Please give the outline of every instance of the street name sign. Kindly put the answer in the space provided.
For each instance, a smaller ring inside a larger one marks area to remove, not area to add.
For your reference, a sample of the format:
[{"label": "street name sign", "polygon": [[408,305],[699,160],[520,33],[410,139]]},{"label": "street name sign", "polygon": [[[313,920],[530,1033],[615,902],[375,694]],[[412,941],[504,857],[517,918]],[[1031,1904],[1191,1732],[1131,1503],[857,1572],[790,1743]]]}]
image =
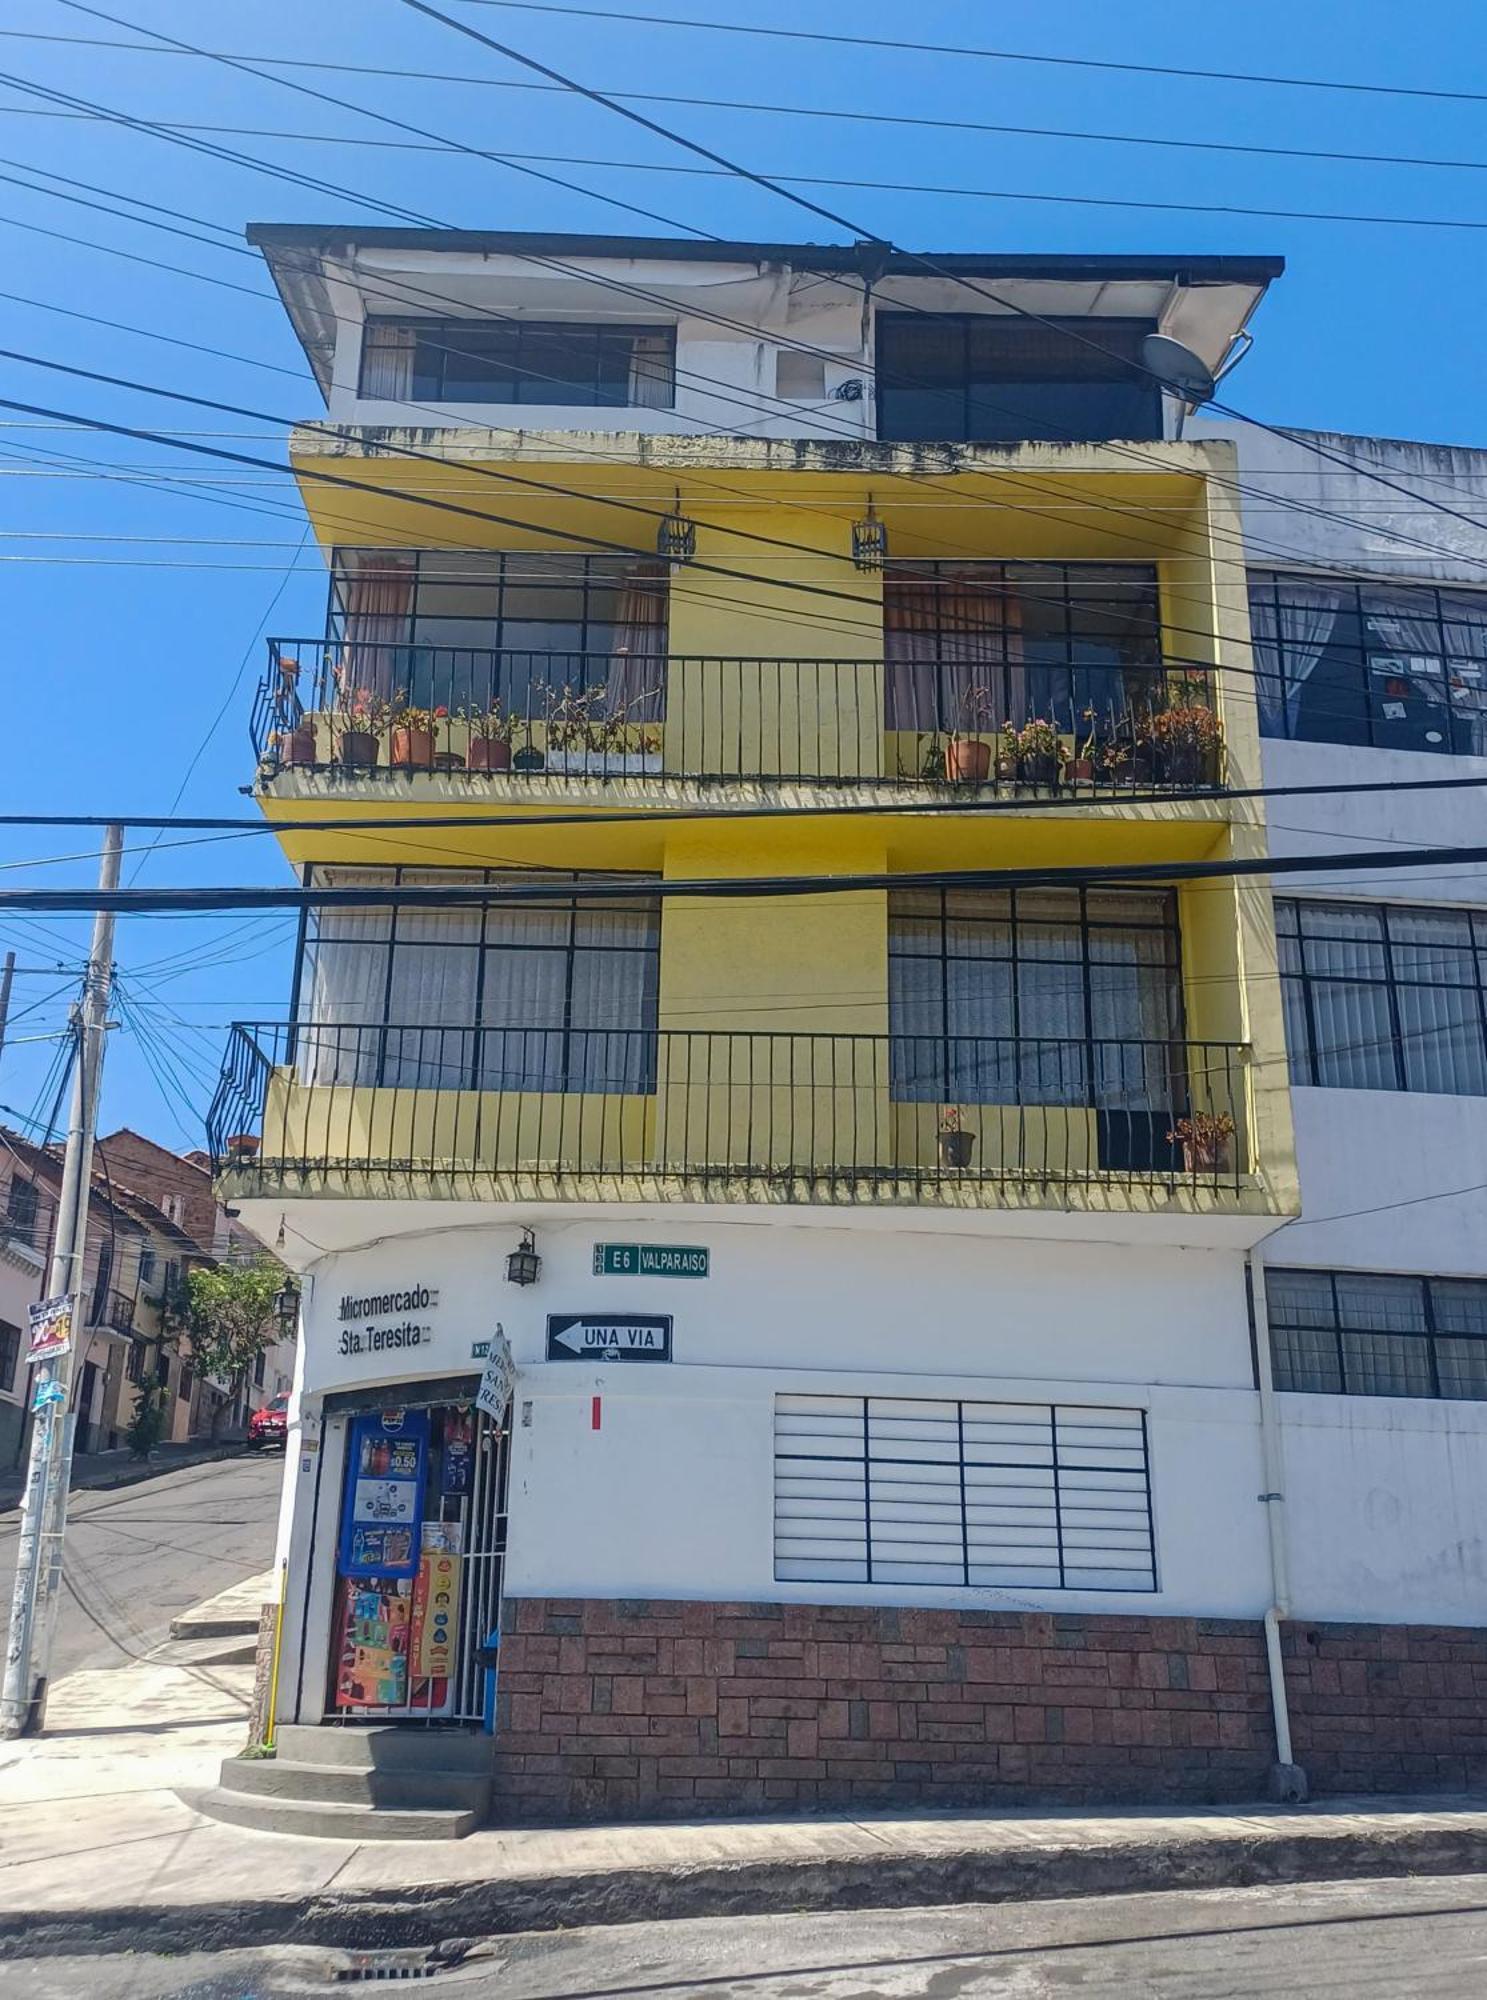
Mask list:
[{"label": "street name sign", "polygon": [[709,1275],[710,1253],[708,1248],[670,1245],[599,1243],[594,1246],[593,1271],[595,1275],[633,1275],[684,1278],[705,1278]]},{"label": "street name sign", "polygon": [[555,1315],[548,1315],[547,1358],[553,1361],[589,1360],[593,1361],[670,1362],[672,1358],[672,1320],[670,1315],[579,1314]]}]

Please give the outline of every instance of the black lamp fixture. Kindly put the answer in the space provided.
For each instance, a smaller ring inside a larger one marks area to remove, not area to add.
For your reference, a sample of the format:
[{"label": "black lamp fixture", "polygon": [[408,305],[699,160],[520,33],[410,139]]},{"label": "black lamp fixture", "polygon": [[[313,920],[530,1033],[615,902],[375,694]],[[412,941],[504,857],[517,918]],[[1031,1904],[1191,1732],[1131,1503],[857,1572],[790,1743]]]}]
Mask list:
[{"label": "black lamp fixture", "polygon": [[289,1276],[275,1297],[274,1306],[282,1334],[287,1338],[293,1338],[297,1329],[301,1296],[300,1288],[293,1277]]},{"label": "black lamp fixture", "polygon": [[541,1259],[535,1247],[534,1233],[530,1227],[524,1227],[521,1245],[507,1255],[505,1273],[507,1281],[520,1286],[531,1285],[537,1281],[541,1270]]},{"label": "black lamp fixture", "polygon": [[663,517],[658,528],[656,545],[659,557],[673,565],[695,560],[697,549],[697,525],[683,514],[679,489],[675,496],[673,511]]},{"label": "black lamp fixture", "polygon": [[876,516],[870,495],[867,516],[852,523],[852,560],[859,571],[869,572],[882,571],[889,551],[885,524]]}]

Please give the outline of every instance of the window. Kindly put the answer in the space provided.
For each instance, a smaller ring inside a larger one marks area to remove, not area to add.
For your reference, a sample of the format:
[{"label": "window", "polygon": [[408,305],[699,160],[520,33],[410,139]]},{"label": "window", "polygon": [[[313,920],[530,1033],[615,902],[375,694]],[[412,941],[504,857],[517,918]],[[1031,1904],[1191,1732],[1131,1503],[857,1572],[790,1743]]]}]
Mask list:
[{"label": "window", "polygon": [[33,1182],[13,1175],[9,1185],[5,1233],[13,1240],[31,1247],[38,1247],[36,1242],[39,1205],[38,1190]]},{"label": "window", "polygon": [[179,1399],[189,1405],[192,1395],[194,1383],[194,1372],[192,1366],[183,1363],[179,1374],[178,1393]]},{"label": "window", "polygon": [[0,1393],[12,1393],[16,1387],[19,1359],[21,1348],[21,1328],[0,1320]]},{"label": "window", "polygon": [[162,1347],[157,1351],[155,1365],[155,1375],[157,1384],[163,1389],[168,1390],[170,1374],[170,1357],[167,1351]]},{"label": "window", "polygon": [[153,1248],[141,1247],[138,1259],[138,1277],[141,1287],[154,1282],[157,1262],[156,1254]]},{"label": "window", "polygon": [[329,637],[342,648],[348,688],[387,700],[397,694],[418,706],[489,707],[498,702],[507,714],[543,716],[551,689],[604,689],[602,712],[638,722],[664,720],[667,642],[668,570],[653,559],[560,554],[344,549],[334,559]]},{"label": "window", "polygon": [[470,318],[447,320],[368,320],[363,338],[360,395],[369,398],[452,404],[518,404],[574,407],[671,408],[675,400],[675,328],[661,325],[585,324],[514,319],[491,321]]},{"label": "window", "polygon": [[169,1193],[163,1198],[162,1211],[170,1222],[178,1226],[183,1222],[185,1205],[184,1196],[179,1193]]},{"label": "window", "polygon": [[776,396],[781,399],[811,401],[825,399],[825,356],[794,348],[783,348],[776,352]]},{"label": "window", "polygon": [[321,911],[311,924],[302,989],[301,1061],[308,1081],[494,1091],[647,1092],[655,1088],[660,928],[659,902],[636,877],[634,896],[588,906],[562,893],[562,877],[545,876],[555,893],[541,904],[502,903],[500,891],[519,877],[403,869],[394,871],[320,870],[315,881],[463,882],[489,885],[491,901],[482,907]]},{"label": "window", "polygon": [[928,731],[975,728],[980,734],[1040,717],[1081,738],[1112,725],[1160,695],[1163,680],[1157,574],[1152,566],[934,561],[889,564],[884,578],[885,718],[888,729]]},{"label": "window", "polygon": [[1176,899],[1170,892],[1140,893],[1069,890],[992,892],[933,890],[889,894],[890,1091],[900,1103],[1098,1105],[1102,1164],[1112,1168],[1175,1164],[1167,1132],[1187,1105]]},{"label": "window", "polygon": [[789,1581],[1141,1591],[1157,1589],[1145,1417],[1141,1409],[786,1394],[775,1401],[775,1579]]},{"label": "window", "polygon": [[1297,1084],[1487,1096],[1487,1025],[1483,989],[1487,976],[1487,914],[1441,908],[1277,899],[1275,909],[1292,1081]]},{"label": "window", "polygon": [[1408,585],[1364,586],[1277,572],[1251,571],[1249,589],[1261,729],[1266,735],[1444,753],[1487,754],[1487,592]]},{"label": "window", "polygon": [[253,1378],[255,1386],[262,1387],[265,1379],[266,1362],[264,1353],[261,1351],[255,1356],[253,1370]]},{"label": "window", "polygon": [[127,1373],[129,1383],[141,1388],[145,1383],[147,1370],[147,1352],[145,1343],[136,1337],[131,1342],[128,1354]]},{"label": "window", "polygon": [[885,440],[1035,441],[1040,440],[1159,439],[1163,435],[1160,386],[1140,366],[1141,344],[1155,323],[1136,319],[1080,318],[1041,323],[1010,315],[878,313],[877,320],[878,437]]},{"label": "window", "polygon": [[1411,1276],[1275,1269],[1265,1273],[1274,1375],[1277,1388],[1288,1391],[1487,1400],[1487,1282]]}]

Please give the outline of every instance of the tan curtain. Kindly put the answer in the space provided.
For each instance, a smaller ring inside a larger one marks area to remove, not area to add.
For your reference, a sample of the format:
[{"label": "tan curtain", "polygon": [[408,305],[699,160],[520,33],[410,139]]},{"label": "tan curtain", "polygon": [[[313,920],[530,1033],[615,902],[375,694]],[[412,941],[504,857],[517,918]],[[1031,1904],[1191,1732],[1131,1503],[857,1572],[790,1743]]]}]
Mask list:
[{"label": "tan curtain", "polygon": [[367,322],[364,332],[360,394],[365,399],[406,400],[411,399],[416,332],[414,328],[373,322]]},{"label": "tan curtain", "polygon": [[885,582],[884,611],[886,679],[885,702],[887,728],[898,730],[989,733],[1006,720],[1020,722],[1026,715],[1025,681],[1021,671],[1020,608],[996,576],[981,578],[974,565],[948,572],[890,575]]},{"label": "tan curtain", "polygon": [[675,396],[673,338],[665,333],[638,333],[632,339],[627,397],[630,406],[640,408],[669,408],[674,406]]},{"label": "tan curtain", "polygon": [[408,639],[414,573],[411,558],[380,554],[349,574],[346,581],[346,679],[348,691],[361,690],[388,699],[397,691],[399,663]]},{"label": "tan curtain", "polygon": [[647,562],[636,565],[620,593],[606,685],[605,708],[610,716],[622,715],[631,722],[653,722],[664,718],[666,701],[667,640],[667,572],[664,564]]}]

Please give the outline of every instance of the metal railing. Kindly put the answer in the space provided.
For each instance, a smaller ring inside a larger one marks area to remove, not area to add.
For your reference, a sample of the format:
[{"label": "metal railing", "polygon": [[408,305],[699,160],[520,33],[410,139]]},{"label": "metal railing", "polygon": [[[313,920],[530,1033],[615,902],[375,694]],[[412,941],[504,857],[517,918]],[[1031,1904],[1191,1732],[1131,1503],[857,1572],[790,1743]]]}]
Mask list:
[{"label": "metal railing", "polygon": [[1249,1169],[1246,1051],[1236,1045],[1186,1041],[596,1029],[512,1029],[379,1023],[362,1025],[237,1024],[208,1120],[211,1152],[239,1187],[376,1171],[415,1181],[477,1175],[527,1178],[560,1196],[591,1191],[595,1182],[676,1182],[770,1199],[874,1199],[874,1192],[1005,1183],[1089,1183],[1237,1191]]},{"label": "metal railing", "polygon": [[1174,659],[1134,669],[1063,662],[966,666],[948,659],[785,659],[671,655],[639,662],[634,656],[312,640],[273,640],[250,720],[253,747],[262,767],[359,774],[463,773],[528,781],[670,777],[702,782],[746,781],[1084,791],[1094,796],[1129,791],[1213,790],[1224,773],[1212,666]]},{"label": "metal railing", "polygon": [[120,1332],[128,1332],[133,1328],[135,1313],[135,1299],[112,1288],[94,1292],[89,1296],[87,1326],[94,1328],[110,1328]]}]

